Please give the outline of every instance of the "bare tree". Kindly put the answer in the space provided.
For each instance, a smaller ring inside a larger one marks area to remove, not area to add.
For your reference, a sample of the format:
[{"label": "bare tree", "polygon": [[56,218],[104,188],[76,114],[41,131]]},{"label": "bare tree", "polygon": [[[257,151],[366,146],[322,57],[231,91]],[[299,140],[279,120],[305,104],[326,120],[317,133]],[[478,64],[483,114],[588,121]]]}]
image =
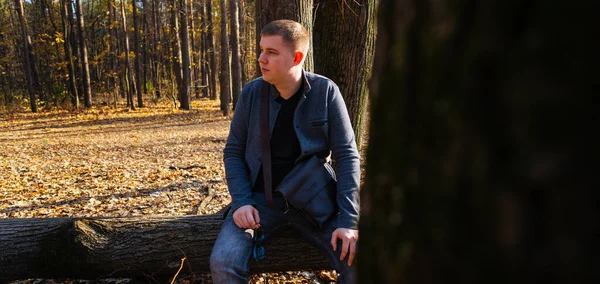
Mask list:
[{"label": "bare tree", "polygon": [[191,63],[190,59],[189,42],[188,18],[189,14],[187,10],[188,6],[186,0],[179,0],[179,7],[181,16],[180,18],[181,22],[180,29],[181,46],[180,46],[182,62],[181,64],[182,72],[182,85],[180,88],[180,92],[179,96],[180,100],[180,109],[190,110],[191,108],[190,102],[191,96],[190,88],[191,78],[190,67]]},{"label": "bare tree", "polygon": [[207,52],[209,59],[210,70],[209,71],[209,81],[210,95],[211,99],[216,100],[217,98],[217,71],[215,49],[214,44],[214,40],[213,29],[214,29],[212,13],[212,0],[205,0],[206,7],[207,25],[207,38],[208,44],[206,52]]},{"label": "bare tree", "polygon": [[27,25],[25,20],[22,1],[20,0],[15,0],[16,9],[18,14],[21,28],[21,32],[23,44],[23,49],[25,61],[25,66],[27,77],[28,84],[27,84],[29,95],[31,111],[33,112],[37,112],[36,98],[34,86],[33,72],[32,69],[33,64],[29,55],[30,51],[30,48],[28,44],[28,38]]},{"label": "bare tree", "polygon": [[231,61],[232,95],[233,99],[233,103],[232,103],[234,110],[242,88],[242,75],[240,53],[240,42],[239,13],[239,0],[229,0],[229,10],[231,26],[230,25],[231,32],[231,36],[230,43],[232,56]]},{"label": "bare tree", "polygon": [[226,0],[221,0],[220,6],[221,14],[221,52],[220,50],[221,58],[220,83],[220,106],[222,111],[225,116],[229,115],[230,111],[230,102],[231,92],[230,83],[229,52],[228,50],[229,46],[227,28],[227,15]]},{"label": "bare tree", "polygon": [[122,30],[125,41],[125,59],[127,71],[127,77],[123,79],[125,79],[129,88],[127,94],[127,98],[128,106],[133,110],[135,110],[134,102],[133,101],[133,97],[136,92],[136,88],[134,79],[134,75],[133,69],[131,65],[130,54],[129,41],[129,37],[127,31],[127,24],[126,20],[124,4],[125,0],[121,0],[121,6]]},{"label": "bare tree", "polygon": [[82,75],[81,79],[82,81],[83,88],[84,106],[87,108],[91,108],[92,104],[92,100],[91,87],[89,66],[88,57],[88,53],[86,45],[86,36],[85,29],[83,8],[81,0],[76,0],[76,7],[77,23],[79,39],[80,60]]}]

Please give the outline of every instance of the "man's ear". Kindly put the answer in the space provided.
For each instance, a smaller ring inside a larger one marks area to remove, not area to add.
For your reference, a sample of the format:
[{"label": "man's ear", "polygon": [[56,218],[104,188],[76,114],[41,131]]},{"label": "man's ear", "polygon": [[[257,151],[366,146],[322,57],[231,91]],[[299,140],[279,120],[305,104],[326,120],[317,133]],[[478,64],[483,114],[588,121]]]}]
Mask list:
[{"label": "man's ear", "polygon": [[294,65],[298,65],[298,64],[302,63],[303,60],[305,56],[303,52],[301,51],[296,51],[294,55]]}]

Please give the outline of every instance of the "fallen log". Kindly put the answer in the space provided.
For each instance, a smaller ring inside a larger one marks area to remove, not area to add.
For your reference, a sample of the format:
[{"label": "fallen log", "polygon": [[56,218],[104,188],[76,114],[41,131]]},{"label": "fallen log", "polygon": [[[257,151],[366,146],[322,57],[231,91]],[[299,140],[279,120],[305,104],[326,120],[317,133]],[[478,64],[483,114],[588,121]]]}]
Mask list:
[{"label": "fallen log", "polygon": [[[4,283],[11,280],[31,278],[65,278],[96,279],[114,277],[151,277],[155,279],[167,279],[174,276],[180,267],[182,258],[186,258],[181,274],[208,273],[210,252],[222,224],[222,212],[214,215],[196,216],[163,217],[65,218],[25,219],[14,218],[0,219],[0,282]],[[314,247],[291,232],[281,232],[279,237],[275,238],[265,246],[267,257],[260,261],[251,261],[251,273],[298,270],[331,269],[326,260]]]}]

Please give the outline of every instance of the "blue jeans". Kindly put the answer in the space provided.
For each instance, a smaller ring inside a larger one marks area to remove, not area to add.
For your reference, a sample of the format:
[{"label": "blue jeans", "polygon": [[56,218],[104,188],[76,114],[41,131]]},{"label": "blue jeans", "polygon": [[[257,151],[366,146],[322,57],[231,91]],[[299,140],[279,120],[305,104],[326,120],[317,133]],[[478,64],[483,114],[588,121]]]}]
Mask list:
[{"label": "blue jeans", "polygon": [[[354,274],[353,268],[348,266],[346,257],[345,261],[339,261],[342,241],[338,240],[338,249],[334,252],[330,243],[332,232],[337,228],[334,220],[322,229],[316,227],[296,210],[292,208],[285,214],[280,210],[274,210],[266,204],[264,194],[254,193],[253,198],[257,203],[256,208],[259,212],[260,223],[265,239],[269,239],[271,234],[282,229],[291,228],[322,251],[338,274],[338,283],[353,283]],[[253,249],[252,237],[234,223],[231,210],[227,216],[211,253],[210,264],[212,279],[214,283],[248,283],[249,262]],[[280,196],[274,194],[273,198],[276,208],[281,208],[283,201]]]}]

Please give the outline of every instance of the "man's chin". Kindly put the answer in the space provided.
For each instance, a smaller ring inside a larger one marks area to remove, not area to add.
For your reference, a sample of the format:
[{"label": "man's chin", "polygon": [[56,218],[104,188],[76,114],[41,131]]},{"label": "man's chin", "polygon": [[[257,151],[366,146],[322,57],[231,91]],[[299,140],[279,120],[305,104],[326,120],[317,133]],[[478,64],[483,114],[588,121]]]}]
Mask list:
[{"label": "man's chin", "polygon": [[266,76],[263,74],[262,78],[264,78],[262,79],[268,83],[272,84],[272,78],[269,78],[269,76]]}]

